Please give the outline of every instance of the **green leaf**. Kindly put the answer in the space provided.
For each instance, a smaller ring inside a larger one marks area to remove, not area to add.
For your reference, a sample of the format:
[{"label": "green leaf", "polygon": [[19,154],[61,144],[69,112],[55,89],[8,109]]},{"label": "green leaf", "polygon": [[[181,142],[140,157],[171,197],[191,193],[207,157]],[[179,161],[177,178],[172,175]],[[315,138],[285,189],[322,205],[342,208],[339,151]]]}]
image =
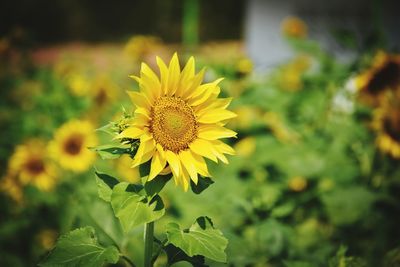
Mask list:
[{"label": "green leaf", "polygon": [[221,262],[226,262],[226,255],[225,250],[228,244],[228,240],[225,238],[220,230],[214,228],[211,221],[208,217],[199,217],[193,225],[187,230],[181,230],[179,225],[175,223],[169,223],[167,226],[167,234],[168,242],[181,249],[189,256],[201,255],[213,260]]},{"label": "green leaf", "polygon": [[94,229],[91,226],[74,230],[59,238],[55,247],[43,262],[39,264],[39,266],[48,267],[71,266],[97,267],[102,266],[106,263],[117,263],[119,259],[119,252],[117,248],[113,246],[110,246],[106,248],[100,245],[97,240]]},{"label": "green leaf", "polygon": [[204,256],[197,255],[192,257],[188,256],[184,251],[177,247],[171,244],[168,244],[168,245],[164,247],[164,250],[167,255],[168,262],[168,266],[178,262],[184,261],[188,262],[192,264],[192,266],[200,267],[204,267],[208,266],[204,264]]},{"label": "green leaf", "polygon": [[111,200],[112,189],[113,189],[115,185],[119,183],[119,181],[115,178],[109,175],[104,173],[100,173],[96,171],[95,173],[96,175],[96,181],[98,188],[98,194],[100,198],[108,202],[112,201]]},{"label": "green leaf", "polygon": [[149,175],[151,166],[151,162],[150,160],[140,165],[139,166],[139,172],[141,177],[145,177]]},{"label": "green leaf", "polygon": [[116,144],[112,144],[110,145],[105,145],[89,148],[92,150],[98,153],[102,159],[114,159],[118,158],[123,154],[130,154],[131,150],[131,148],[130,147],[125,145],[124,146],[114,145]]},{"label": "green leaf", "polygon": [[144,188],[148,196],[152,196],[159,193],[170,179],[171,179],[172,175],[170,174],[166,175],[159,175],[152,180],[150,181],[146,181],[144,184]]},{"label": "green leaf", "polygon": [[137,226],[154,221],[162,217],[165,212],[164,205],[161,198],[157,195],[155,196],[149,201],[145,194],[142,186],[130,184],[124,182],[117,185],[113,188],[111,199],[111,204],[115,215],[120,221],[124,232],[128,232]]},{"label": "green leaf", "polygon": [[191,187],[192,191],[196,194],[199,194],[209,187],[210,185],[214,183],[215,182],[208,177],[200,177],[198,180],[197,186],[191,179]]}]

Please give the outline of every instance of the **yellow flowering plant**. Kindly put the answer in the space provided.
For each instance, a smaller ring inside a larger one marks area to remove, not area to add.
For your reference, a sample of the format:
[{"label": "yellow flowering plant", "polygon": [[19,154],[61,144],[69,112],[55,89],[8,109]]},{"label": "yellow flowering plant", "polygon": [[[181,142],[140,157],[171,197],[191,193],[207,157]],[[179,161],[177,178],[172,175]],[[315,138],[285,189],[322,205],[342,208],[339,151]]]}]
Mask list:
[{"label": "yellow flowering plant", "polygon": [[[128,95],[135,107],[133,114],[125,112],[121,119],[111,123],[100,129],[112,134],[117,144],[97,146],[93,148],[104,159],[115,159],[130,156],[132,169],[139,168],[140,178],[135,177],[118,179],[104,173],[96,172],[96,179],[99,197],[110,204],[125,234],[128,235],[140,225],[144,225],[144,251],[143,266],[152,267],[161,253],[166,254],[168,265],[184,260],[195,266],[204,266],[205,258],[220,262],[227,262],[225,251],[228,241],[207,216],[198,217],[190,228],[184,229],[179,224],[172,222],[166,225],[165,239],[161,240],[154,236],[155,222],[165,215],[164,202],[160,195],[161,190],[171,179],[186,192],[190,189],[198,195],[213,183],[205,158],[215,162],[229,163],[226,155],[234,155],[234,149],[219,139],[236,137],[236,133],[225,126],[229,119],[236,118],[236,114],[226,109],[231,102],[231,98],[219,98],[220,88],[218,84],[222,79],[207,83],[202,83],[205,70],[195,73],[195,61],[192,56],[182,70],[176,52],[168,65],[161,59],[157,57],[157,64],[160,70],[160,78],[143,62],[141,66],[140,76],[130,76],[139,83],[140,91],[128,91]],[[99,266],[105,263],[116,263],[122,258],[132,266],[136,266],[132,259],[116,246],[104,247],[98,243],[93,227],[85,227],[73,231],[61,237],[56,246],[44,261],[41,266]],[[59,143],[65,147],[68,142],[62,128],[58,134]],[[82,126],[73,128],[82,131],[86,128]]]}]

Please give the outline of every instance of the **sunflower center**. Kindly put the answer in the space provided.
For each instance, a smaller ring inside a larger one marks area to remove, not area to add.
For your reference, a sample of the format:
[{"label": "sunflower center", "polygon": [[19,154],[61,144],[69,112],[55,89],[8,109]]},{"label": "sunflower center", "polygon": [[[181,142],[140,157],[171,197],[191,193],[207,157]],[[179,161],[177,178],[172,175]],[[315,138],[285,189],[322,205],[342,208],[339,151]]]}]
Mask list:
[{"label": "sunflower center", "polygon": [[384,65],[382,69],[381,69],[376,73],[367,86],[369,92],[373,94],[379,93],[379,92],[388,88],[394,88],[400,85],[400,64],[396,62],[392,61],[390,61]]},{"label": "sunflower center", "polygon": [[389,117],[384,120],[383,127],[385,132],[394,140],[398,142],[400,142],[400,113],[395,113],[395,112],[391,114],[391,117]]},{"label": "sunflower center", "polygon": [[64,148],[65,152],[71,155],[75,155],[79,154],[82,148],[83,144],[83,137],[80,135],[73,135],[66,140],[64,144]]},{"label": "sunflower center", "polygon": [[151,118],[150,129],[156,142],[160,144],[163,148],[174,152],[178,152],[182,150],[187,149],[189,144],[197,137],[197,120],[191,107],[183,100],[177,97],[171,97],[165,96],[159,98],[155,103],[155,104],[151,111]]},{"label": "sunflower center", "polygon": [[33,175],[37,175],[41,173],[45,170],[44,161],[38,158],[31,158],[26,164],[26,168],[30,174],[31,173]]}]

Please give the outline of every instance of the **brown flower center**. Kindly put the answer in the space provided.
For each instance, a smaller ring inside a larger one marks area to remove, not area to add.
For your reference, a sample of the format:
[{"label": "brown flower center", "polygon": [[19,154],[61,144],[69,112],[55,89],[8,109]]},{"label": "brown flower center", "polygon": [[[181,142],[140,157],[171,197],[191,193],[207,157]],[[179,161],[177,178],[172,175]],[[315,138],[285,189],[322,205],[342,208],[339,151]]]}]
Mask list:
[{"label": "brown flower center", "polygon": [[73,135],[67,139],[64,144],[64,151],[69,154],[71,155],[75,155],[79,154],[82,148],[83,144],[83,137],[80,135]]},{"label": "brown flower center", "polygon": [[169,97],[165,96],[159,98],[155,103],[151,111],[151,118],[150,129],[156,142],[160,144],[164,149],[172,151],[176,153],[182,150],[187,149],[189,144],[197,137],[197,127],[198,127],[196,118],[192,109],[185,101],[177,97]]},{"label": "brown flower center", "polygon": [[43,160],[40,158],[32,158],[27,162],[25,166],[29,173],[30,173],[33,175],[37,175],[45,171],[45,166]]},{"label": "brown flower center", "polygon": [[393,61],[389,61],[379,70],[375,73],[373,77],[369,82],[366,87],[368,92],[372,94],[376,94],[386,89],[391,89],[395,88],[400,85],[400,64],[397,62]]}]

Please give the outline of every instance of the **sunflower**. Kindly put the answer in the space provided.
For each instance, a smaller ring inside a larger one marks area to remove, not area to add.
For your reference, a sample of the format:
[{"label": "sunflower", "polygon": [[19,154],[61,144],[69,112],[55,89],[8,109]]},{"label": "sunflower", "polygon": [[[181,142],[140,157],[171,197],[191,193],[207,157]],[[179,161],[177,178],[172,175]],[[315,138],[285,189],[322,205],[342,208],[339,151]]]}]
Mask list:
[{"label": "sunflower", "polygon": [[117,98],[118,88],[107,76],[99,75],[101,76],[96,77],[92,83],[90,87],[90,92],[93,104],[94,104],[96,109],[100,108],[104,108],[108,105],[107,104],[112,102]]},{"label": "sunflower", "polygon": [[362,93],[365,100],[371,104],[375,104],[383,98],[385,93],[390,92],[395,92],[398,94],[400,91],[400,55],[391,55],[381,51],[375,55],[371,67],[367,70],[359,75],[355,79],[355,85],[358,90]]},{"label": "sunflower", "polygon": [[126,54],[131,58],[136,61],[138,61],[142,60],[146,58],[153,52],[158,49],[162,46],[162,41],[158,38],[154,36],[138,35],[131,37],[126,44],[124,50],[125,54]]},{"label": "sunflower", "polygon": [[66,123],[59,128],[55,133],[53,141],[50,142],[49,146],[49,150],[52,156],[63,168],[76,172],[82,172],[88,169],[94,161],[96,157],[95,153],[89,150],[88,147],[95,146],[97,145],[97,137],[94,132],[95,130],[94,126],[88,121],[73,120]]},{"label": "sunflower", "polygon": [[289,16],[283,20],[281,26],[281,30],[284,35],[288,37],[297,38],[303,38],[307,37],[308,32],[307,25],[303,20],[297,17],[293,16]]},{"label": "sunflower", "polygon": [[122,180],[132,183],[135,183],[140,182],[140,178],[139,168],[131,168],[131,158],[127,155],[122,155],[116,162],[116,169],[120,177],[122,177]]},{"label": "sunflower", "polygon": [[224,127],[228,119],[234,118],[236,114],[225,109],[231,103],[231,98],[218,98],[220,91],[218,84],[222,79],[209,83],[201,84],[205,73],[204,69],[195,75],[195,62],[193,56],[189,59],[185,67],[181,70],[176,52],[170,62],[168,67],[161,59],[157,57],[157,64],[160,70],[160,79],[146,64],[142,63],[140,77],[130,76],[139,83],[140,92],[128,92],[131,99],[136,108],[132,121],[128,128],[119,134],[116,138],[123,138],[140,139],[140,144],[133,161],[132,168],[151,160],[151,166],[148,180],[152,180],[167,167],[172,171],[175,183],[181,185],[186,192],[191,179],[197,185],[199,175],[210,177],[206,163],[203,156],[218,163],[218,159],[225,163],[229,163],[224,154],[234,154],[234,149],[217,139],[235,137],[236,133]]},{"label": "sunflower", "polygon": [[8,173],[5,177],[0,180],[0,191],[2,191],[13,199],[16,203],[21,203],[23,199],[23,187],[15,175]]},{"label": "sunflower", "polygon": [[400,107],[397,106],[397,108],[391,107],[383,107],[379,109],[375,110],[374,116],[373,127],[377,130],[378,134],[376,141],[378,148],[385,153],[389,154],[395,158],[400,159]]},{"label": "sunflower", "polygon": [[55,165],[47,158],[47,154],[46,144],[41,140],[33,139],[23,144],[18,146],[10,159],[8,168],[10,173],[14,175],[19,182],[23,185],[32,184],[41,190],[46,191],[51,190],[55,185],[57,178],[57,171]]}]

